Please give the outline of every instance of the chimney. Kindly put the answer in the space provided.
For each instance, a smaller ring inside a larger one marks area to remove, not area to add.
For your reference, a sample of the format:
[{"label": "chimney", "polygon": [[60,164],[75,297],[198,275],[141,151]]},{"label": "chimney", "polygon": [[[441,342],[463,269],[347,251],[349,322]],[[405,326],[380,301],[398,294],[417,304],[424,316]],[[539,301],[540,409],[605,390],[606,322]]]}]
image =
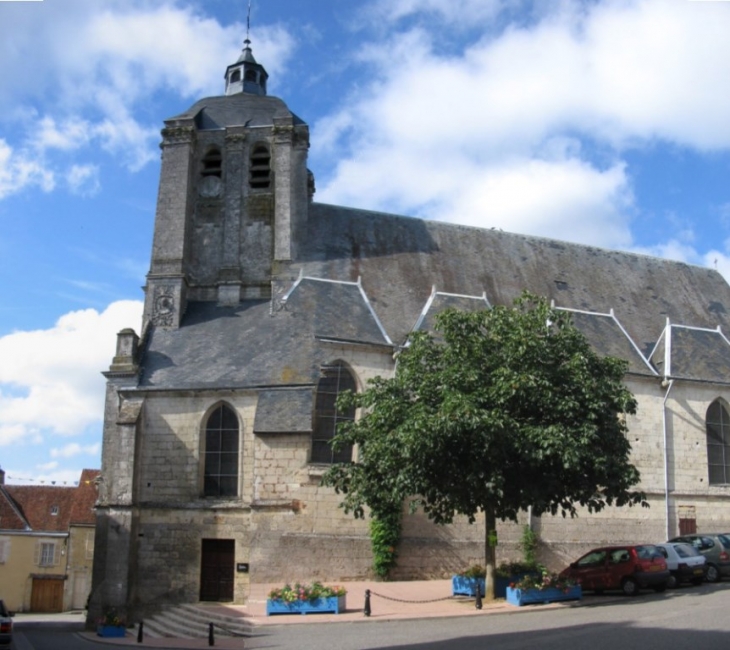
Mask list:
[{"label": "chimney", "polygon": [[5,483],[5,471],[0,468],[0,485],[4,485]]}]

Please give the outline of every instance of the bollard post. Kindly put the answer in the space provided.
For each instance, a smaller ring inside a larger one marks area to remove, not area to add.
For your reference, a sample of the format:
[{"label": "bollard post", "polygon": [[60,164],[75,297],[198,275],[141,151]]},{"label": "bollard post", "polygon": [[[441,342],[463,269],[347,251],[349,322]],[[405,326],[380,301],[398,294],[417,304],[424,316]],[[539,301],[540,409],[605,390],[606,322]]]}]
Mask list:
[{"label": "bollard post", "polygon": [[137,643],[142,643],[144,639],[144,630],[143,632],[144,623],[142,619],[139,624],[139,627],[137,637]]},{"label": "bollard post", "polygon": [[368,618],[371,614],[371,610],[370,599],[371,593],[369,589],[365,589],[365,596],[364,615]]},{"label": "bollard post", "polygon": [[215,645],[214,632],[214,625],[211,621],[211,623],[209,623],[208,642],[209,647],[210,646],[214,646]]},{"label": "bollard post", "polygon": [[481,610],[482,608],[482,601],[480,585],[479,585],[477,581],[476,586],[476,595],[475,606],[477,610]]}]

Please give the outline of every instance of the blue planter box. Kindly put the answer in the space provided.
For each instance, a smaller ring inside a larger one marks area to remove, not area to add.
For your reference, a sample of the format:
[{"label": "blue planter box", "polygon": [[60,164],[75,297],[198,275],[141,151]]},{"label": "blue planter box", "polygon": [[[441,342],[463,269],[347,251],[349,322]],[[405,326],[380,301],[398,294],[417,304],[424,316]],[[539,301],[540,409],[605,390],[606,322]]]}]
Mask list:
[{"label": "blue planter box", "polygon": [[267,599],[266,614],[268,616],[274,614],[300,614],[304,615],[310,613],[331,613],[338,614],[346,609],[346,596],[321,598],[309,601],[296,601],[289,603],[284,601]]},{"label": "blue planter box", "polygon": [[98,625],[97,628],[97,635],[101,637],[118,637],[116,638],[124,637],[126,633],[125,627],[121,626]]},{"label": "blue planter box", "polygon": [[529,589],[525,590],[508,587],[506,591],[506,599],[509,604],[520,606],[531,604],[541,604],[561,601],[578,600],[582,599],[582,590],[579,584],[565,591],[555,588],[550,588],[541,590],[535,589]]},{"label": "blue planter box", "polygon": [[454,575],[452,578],[452,595],[464,595],[474,597],[476,596],[476,589],[478,584],[480,591],[480,593],[483,597],[485,593],[485,578],[473,578]]},{"label": "blue planter box", "polygon": [[[485,594],[485,578],[469,578],[456,575],[452,577],[452,595],[463,595],[476,597],[476,586],[479,585],[480,590],[480,594],[483,598]],[[505,577],[497,576],[495,579],[495,598],[505,598],[507,589],[510,583],[514,583],[519,581],[526,575],[538,575],[533,573],[522,573]]]}]

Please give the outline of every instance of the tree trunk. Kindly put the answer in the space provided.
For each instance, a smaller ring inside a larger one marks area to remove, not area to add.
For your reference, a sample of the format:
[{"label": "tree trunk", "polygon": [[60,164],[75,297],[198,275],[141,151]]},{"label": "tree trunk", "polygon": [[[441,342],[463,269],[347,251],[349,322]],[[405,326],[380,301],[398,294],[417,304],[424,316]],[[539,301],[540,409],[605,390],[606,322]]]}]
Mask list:
[{"label": "tree trunk", "polygon": [[486,570],[485,589],[485,601],[493,601],[495,598],[496,555],[497,534],[496,531],[496,519],[493,508],[484,508],[485,520],[485,566]]}]

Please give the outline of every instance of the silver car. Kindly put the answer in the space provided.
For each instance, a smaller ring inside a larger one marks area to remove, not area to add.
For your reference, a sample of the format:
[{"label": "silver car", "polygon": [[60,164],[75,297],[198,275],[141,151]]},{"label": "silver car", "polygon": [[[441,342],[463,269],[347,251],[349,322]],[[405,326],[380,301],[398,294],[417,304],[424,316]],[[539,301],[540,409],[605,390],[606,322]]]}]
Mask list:
[{"label": "silver car", "polygon": [[668,542],[655,545],[666,559],[671,576],[667,583],[668,588],[673,588],[683,582],[690,582],[698,586],[705,580],[706,566],[706,558],[690,544]]}]

